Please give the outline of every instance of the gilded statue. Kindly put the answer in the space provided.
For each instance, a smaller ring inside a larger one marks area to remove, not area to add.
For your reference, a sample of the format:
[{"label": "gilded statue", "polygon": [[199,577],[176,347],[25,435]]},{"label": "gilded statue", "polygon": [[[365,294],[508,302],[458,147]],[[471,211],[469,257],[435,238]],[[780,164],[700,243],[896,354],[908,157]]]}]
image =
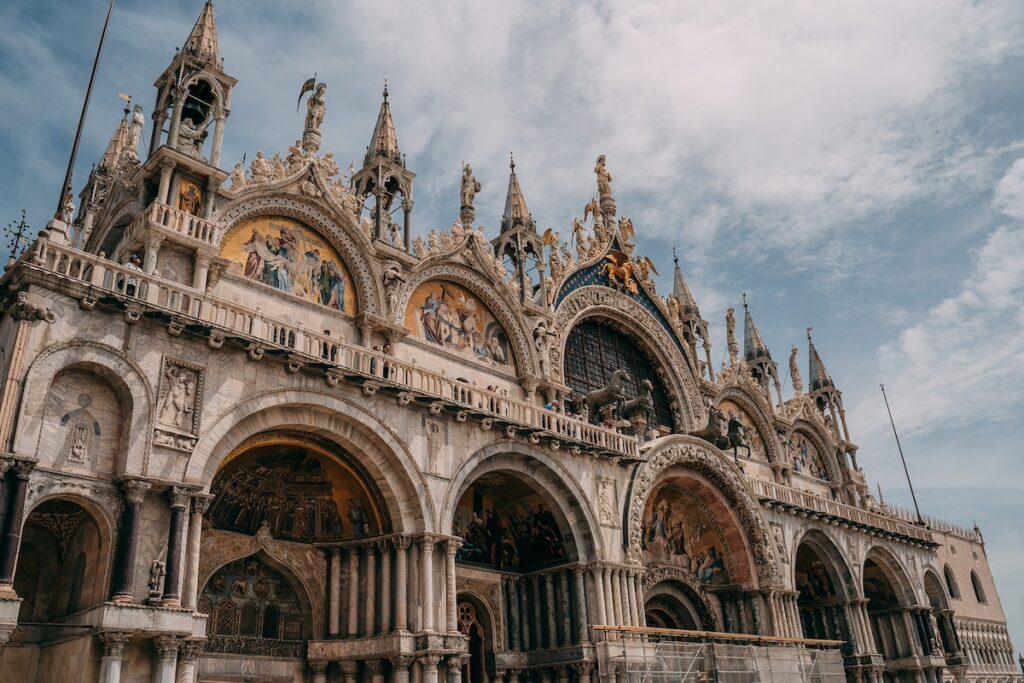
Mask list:
[{"label": "gilded statue", "polygon": [[481,185],[473,175],[471,164],[465,164],[463,171],[463,175],[461,181],[460,201],[462,206],[472,206],[476,195],[481,189]]}]

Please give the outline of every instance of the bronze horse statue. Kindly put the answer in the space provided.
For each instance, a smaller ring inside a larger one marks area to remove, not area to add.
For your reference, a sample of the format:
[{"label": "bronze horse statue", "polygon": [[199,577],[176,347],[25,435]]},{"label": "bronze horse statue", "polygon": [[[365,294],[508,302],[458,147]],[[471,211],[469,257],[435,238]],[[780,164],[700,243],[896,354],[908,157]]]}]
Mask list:
[{"label": "bronze horse statue", "polygon": [[708,408],[708,422],[706,427],[700,430],[690,432],[690,435],[700,438],[712,444],[722,450],[728,449],[731,445],[728,433],[728,418],[724,412],[709,401]]},{"label": "bronze horse statue", "polygon": [[619,369],[613,372],[608,384],[604,388],[588,392],[584,397],[591,421],[596,422],[600,420],[600,413],[602,408],[610,404],[615,404],[616,416],[621,417],[623,408],[626,401],[623,383],[632,380],[625,370]]},{"label": "bronze horse statue", "polygon": [[640,384],[640,391],[636,397],[625,401],[617,415],[625,420],[640,415],[644,415],[650,422],[650,417],[654,411],[653,390],[653,383],[648,379],[644,379]]}]

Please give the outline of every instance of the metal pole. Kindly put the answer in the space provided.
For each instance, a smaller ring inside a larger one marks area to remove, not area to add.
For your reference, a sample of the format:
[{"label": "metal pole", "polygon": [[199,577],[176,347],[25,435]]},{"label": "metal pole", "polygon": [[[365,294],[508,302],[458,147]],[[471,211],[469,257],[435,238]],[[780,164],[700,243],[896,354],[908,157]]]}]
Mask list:
[{"label": "metal pole", "polygon": [[903,453],[894,421],[885,391],[884,384],[879,384],[880,388],[882,392],[885,403],[903,466],[914,505],[918,524],[923,526],[924,522],[921,515],[904,454]]},{"label": "metal pole", "polygon": [[85,95],[73,144],[66,172],[59,196],[55,218],[60,217],[66,193],[70,191],[71,178],[75,162],[94,83],[100,57],[114,4],[114,0],[109,0],[108,8],[102,30]]}]

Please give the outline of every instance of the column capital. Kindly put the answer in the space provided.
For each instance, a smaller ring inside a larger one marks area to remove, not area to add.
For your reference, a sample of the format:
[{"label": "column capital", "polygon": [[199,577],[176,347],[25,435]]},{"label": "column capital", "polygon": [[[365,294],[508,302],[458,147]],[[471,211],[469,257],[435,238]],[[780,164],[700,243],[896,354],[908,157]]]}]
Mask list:
[{"label": "column capital", "polygon": [[36,462],[27,460],[16,460],[13,465],[14,474],[17,479],[27,480],[29,479],[34,468],[35,468]]},{"label": "column capital", "polygon": [[392,538],[392,542],[397,550],[407,550],[410,546],[411,539],[407,536],[403,535],[399,535]]},{"label": "column capital", "polygon": [[375,541],[376,546],[379,552],[383,555],[387,553],[391,547],[392,543],[390,539],[385,538]]},{"label": "column capital", "polygon": [[175,658],[178,652],[180,638],[173,636],[159,636],[152,639],[159,660],[171,659]]},{"label": "column capital", "polygon": [[15,460],[11,458],[2,458],[0,461],[0,478],[6,476],[7,472],[11,470],[14,466]]},{"label": "column capital", "polygon": [[196,514],[203,515],[205,514],[214,498],[214,496],[210,494],[203,494],[194,494],[192,498],[192,512]]},{"label": "column capital", "polygon": [[419,544],[421,553],[429,554],[433,554],[434,550],[435,538],[431,535],[425,535],[417,539]]},{"label": "column capital", "polygon": [[125,647],[131,638],[131,634],[123,632],[103,632],[97,634],[103,644],[104,650],[103,657],[115,657],[119,658],[123,657]]},{"label": "column capital", "polygon": [[158,166],[160,170],[165,172],[169,172],[175,168],[176,164],[173,160],[169,159],[165,159],[159,162]]},{"label": "column capital", "polygon": [[572,665],[579,675],[580,680],[582,680],[589,676],[593,668],[593,662],[587,661],[579,661]]},{"label": "column capital", "polygon": [[192,493],[192,490],[183,486],[172,486],[168,491],[168,496],[171,508],[187,508],[189,504]]},{"label": "column capital", "polygon": [[358,671],[358,661],[354,660],[344,660],[338,663],[343,674],[350,675],[355,675]]},{"label": "column capital", "polygon": [[446,539],[446,552],[448,556],[453,557],[455,556],[459,548],[461,548],[463,544],[462,540],[453,538]]},{"label": "column capital", "polygon": [[324,676],[326,672],[329,663],[325,660],[311,660],[308,662],[311,672],[315,675]]},{"label": "column capital", "polygon": [[206,648],[206,638],[187,638],[179,642],[179,660],[185,662],[193,662]]},{"label": "column capital", "polygon": [[152,487],[152,483],[148,480],[131,477],[123,477],[118,482],[124,493],[126,501],[130,504],[139,504],[143,503],[146,492]]},{"label": "column capital", "polygon": [[363,662],[371,673],[376,674],[382,672],[384,668],[384,660],[380,659],[370,659]]},{"label": "column capital", "polygon": [[415,657],[411,655],[395,655],[390,658],[393,668],[397,670],[407,670],[411,665],[415,659]]},{"label": "column capital", "polygon": [[441,656],[436,654],[419,655],[419,660],[425,671],[436,671],[438,665],[441,659]]}]

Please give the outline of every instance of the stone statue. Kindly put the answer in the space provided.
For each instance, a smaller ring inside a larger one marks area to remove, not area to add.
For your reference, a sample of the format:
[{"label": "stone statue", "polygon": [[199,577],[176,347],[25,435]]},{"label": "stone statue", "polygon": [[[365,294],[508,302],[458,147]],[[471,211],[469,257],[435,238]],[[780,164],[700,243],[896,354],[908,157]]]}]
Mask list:
[{"label": "stone statue", "polygon": [[60,219],[66,224],[71,225],[74,219],[75,206],[72,192],[69,190],[65,195],[64,201],[61,208]]},{"label": "stone statue", "polygon": [[134,161],[138,161],[138,149],[145,123],[142,106],[137,103],[134,107],[131,121],[129,125],[126,143],[121,155],[123,155]]},{"label": "stone statue", "polygon": [[735,334],[736,330],[735,309],[730,307],[727,311],[726,316],[727,347],[730,355],[730,364],[734,364],[739,352],[739,348]]},{"label": "stone statue", "polygon": [[163,578],[166,572],[166,566],[163,561],[156,559],[151,564],[149,572],[149,577],[148,588],[151,595],[159,595],[161,592]]},{"label": "stone statue", "polygon": [[467,163],[464,167],[461,183],[460,201],[462,206],[472,206],[476,195],[481,189],[481,185],[473,175],[471,165]]},{"label": "stone statue", "polygon": [[611,198],[611,185],[612,177],[606,167],[606,157],[602,154],[597,158],[594,171],[597,177],[597,182],[599,199]]},{"label": "stone statue", "polygon": [[540,320],[535,327],[533,331],[535,348],[536,348],[542,376],[548,375],[550,368],[550,351],[551,335],[544,320]]},{"label": "stone statue", "polygon": [[270,161],[266,159],[262,150],[256,152],[256,156],[251,163],[251,172],[252,182],[255,184],[269,182],[272,178],[274,171]]},{"label": "stone statue", "polygon": [[230,189],[235,192],[239,191],[247,185],[246,172],[242,161],[240,160],[235,165],[230,175],[231,184]]},{"label": "stone statue", "polygon": [[[287,171],[290,174],[297,172],[303,165],[305,160],[301,147],[301,140],[296,140],[294,144],[289,147],[287,157],[286,155]],[[330,177],[328,174],[326,177]]]},{"label": "stone statue", "polygon": [[649,420],[654,410],[653,391],[653,385],[650,379],[645,379],[641,382],[639,394],[635,398],[625,401],[619,415],[624,419],[629,419],[639,415],[645,416]]},{"label": "stone statue", "polygon": [[193,403],[194,385],[191,377],[188,372],[181,368],[172,365],[167,367],[165,374],[168,383],[167,390],[161,410],[160,421],[165,424],[172,425],[177,428],[183,428],[184,419],[193,412]]},{"label": "stone statue", "polygon": [[803,383],[798,369],[797,358],[798,350],[796,346],[794,345],[791,350],[789,361],[789,370],[792,383],[795,394],[798,395],[802,394],[803,388]]},{"label": "stone statue", "polygon": [[400,265],[397,261],[389,260],[384,265],[384,269],[382,275],[382,279],[387,297],[389,309],[395,316],[397,313],[398,295],[405,278]]},{"label": "stone statue", "polygon": [[621,410],[625,403],[624,382],[632,380],[625,370],[620,369],[613,372],[608,384],[604,388],[588,392],[584,398],[588,408],[588,412],[593,418],[598,419],[602,408],[609,406],[615,406],[616,414],[621,418]]},{"label": "stone statue", "polygon": [[705,428],[691,432],[690,435],[700,438],[723,450],[729,448],[730,442],[728,435],[728,419],[725,413],[719,408],[715,406],[713,402],[709,401],[707,406],[708,416],[708,421]]},{"label": "stone statue", "polygon": [[318,131],[323,121],[325,113],[325,97],[327,88],[326,83],[321,83],[316,86],[315,92],[309,96],[307,103],[307,114],[305,120],[305,129],[308,131]]},{"label": "stone statue", "polygon": [[329,151],[317,161],[319,169],[325,178],[329,179],[337,175],[340,171],[339,165],[335,159],[333,152]]}]

